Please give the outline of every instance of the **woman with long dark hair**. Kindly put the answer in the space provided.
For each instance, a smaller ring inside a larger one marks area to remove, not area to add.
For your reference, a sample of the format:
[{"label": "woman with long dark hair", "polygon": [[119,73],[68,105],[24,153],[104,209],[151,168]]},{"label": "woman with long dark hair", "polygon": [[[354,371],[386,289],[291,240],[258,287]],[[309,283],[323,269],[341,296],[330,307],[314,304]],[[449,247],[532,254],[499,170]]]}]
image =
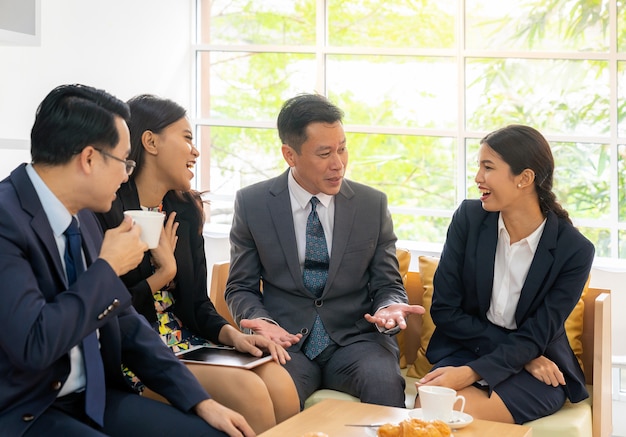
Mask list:
[{"label": "woman with long dark hair", "polygon": [[[120,187],[111,211],[99,217],[105,229],[118,226],[123,218],[123,211],[136,209],[157,210],[167,215],[158,248],[147,251],[141,264],[122,278],[131,292],[135,308],[153,325],[164,341],[176,352],[207,341],[232,346],[242,352],[259,355],[264,351],[272,354],[274,360],[249,370],[237,368],[198,364],[188,364],[190,369],[215,400],[243,415],[258,434],[299,411],[299,402],[293,381],[282,366],[290,357],[282,347],[259,335],[247,335],[232,326],[218,313],[207,295],[207,271],[202,230],[204,222],[203,203],[199,193],[191,189],[192,169],[200,154],[194,145],[191,127],[184,108],[172,101],[151,95],[141,95],[130,99],[131,119],[129,125],[131,140],[131,152],[129,158],[136,162],[136,168],[127,182]],[[150,396],[156,395],[146,390],[144,394]]]},{"label": "woman with long dark hair", "polygon": [[431,314],[436,327],[427,350],[427,358],[435,366],[418,384],[448,386],[466,397],[465,411],[476,418],[521,424],[557,412],[567,399],[575,403],[588,397],[583,373],[567,339],[564,324],[580,297],[592,266],[594,247],[572,224],[567,212],[558,203],[553,192],[554,160],[548,142],[538,131],[528,126],[510,125],[489,134],[481,140],[476,180],[481,200],[465,200],[453,216],[435,276]]}]

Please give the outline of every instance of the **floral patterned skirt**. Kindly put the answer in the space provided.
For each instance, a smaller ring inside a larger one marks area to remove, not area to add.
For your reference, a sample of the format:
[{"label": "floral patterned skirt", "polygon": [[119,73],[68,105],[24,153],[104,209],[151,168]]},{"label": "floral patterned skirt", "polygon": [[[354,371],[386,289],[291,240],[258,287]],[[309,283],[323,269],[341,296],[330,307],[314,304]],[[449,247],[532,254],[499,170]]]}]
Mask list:
[{"label": "floral patterned skirt", "polygon": [[[180,320],[169,309],[174,303],[174,298],[170,292],[166,290],[162,290],[153,294],[155,309],[158,320],[151,325],[159,335],[165,344],[175,353],[188,349],[193,346],[202,345],[208,343],[205,339],[198,337],[185,328]],[[123,365],[123,372],[135,390],[142,392],[145,387],[134,373]]]}]

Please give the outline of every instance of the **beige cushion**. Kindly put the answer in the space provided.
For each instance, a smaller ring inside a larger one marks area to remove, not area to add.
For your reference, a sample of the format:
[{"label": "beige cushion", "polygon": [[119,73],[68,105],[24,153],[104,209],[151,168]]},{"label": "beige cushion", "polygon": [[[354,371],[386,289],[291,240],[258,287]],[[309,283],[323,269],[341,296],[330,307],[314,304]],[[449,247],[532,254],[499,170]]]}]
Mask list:
[{"label": "beige cushion", "polygon": [[[592,406],[591,396],[585,400],[575,404],[568,401],[565,404],[559,411],[549,416],[525,423],[524,425],[532,427],[532,437],[587,437],[592,436]],[[589,384],[587,387],[591,394],[592,388]]]},{"label": "beige cushion", "polygon": [[430,314],[430,308],[432,303],[433,289],[433,277],[438,265],[439,259],[434,257],[419,256],[419,269],[422,282],[424,289],[422,304],[426,311],[422,318],[422,323],[420,335],[420,346],[417,352],[417,357],[415,361],[409,368],[406,375],[415,378],[420,378],[430,371],[432,365],[427,359],[425,355],[430,339],[434,331],[435,327],[434,323]]},{"label": "beige cushion", "polygon": [[343,400],[347,401],[360,402],[359,398],[350,395],[346,393],[334,390],[326,389],[321,389],[316,391],[310,396],[306,400],[304,406],[305,409],[318,403],[326,399],[332,399]]},{"label": "beige cushion", "polygon": [[566,333],[571,347],[577,358],[582,369],[584,370],[582,358],[583,352],[582,338],[583,332],[584,300],[589,287],[590,280],[590,276],[589,276],[585,285],[580,299],[573,310],[570,315],[566,320],[565,325]]}]

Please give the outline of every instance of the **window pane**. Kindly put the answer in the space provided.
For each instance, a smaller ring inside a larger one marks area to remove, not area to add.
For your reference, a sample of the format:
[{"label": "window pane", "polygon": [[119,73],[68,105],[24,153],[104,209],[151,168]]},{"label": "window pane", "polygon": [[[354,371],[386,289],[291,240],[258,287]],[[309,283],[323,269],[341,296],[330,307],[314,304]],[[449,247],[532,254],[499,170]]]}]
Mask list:
[{"label": "window pane", "polygon": [[203,137],[202,141],[210,141],[211,160],[210,175],[210,192],[216,194],[233,194],[239,189],[250,184],[276,176],[287,168],[281,153],[281,144],[275,129],[263,129],[216,127],[207,127],[204,131],[209,133],[208,139]]},{"label": "window pane", "polygon": [[[592,228],[580,226],[577,226],[578,230],[594,244],[595,248],[595,257],[611,257],[611,247],[610,230],[603,228]],[[621,251],[622,255],[619,257],[626,257],[626,251]],[[577,223],[573,220],[575,225]]]},{"label": "window pane", "polygon": [[618,234],[619,236],[619,258],[622,259],[626,259],[626,231],[622,230],[620,230]]},{"label": "window pane", "polygon": [[420,48],[450,48],[454,46],[457,5],[457,0],[420,1],[408,0],[382,1],[377,0],[328,0],[328,41],[331,46],[338,46]]},{"label": "window pane", "polygon": [[287,1],[275,0],[204,0],[200,2],[202,10],[197,14],[200,18],[199,41],[203,43],[220,44],[281,44],[285,45],[302,44],[315,44],[315,29],[316,13],[315,0],[291,0]]},{"label": "window pane", "polygon": [[501,50],[513,51],[518,50],[530,50],[537,51],[548,50],[598,52],[608,50],[608,29],[609,15],[608,0],[595,1],[583,0],[534,0],[522,2],[495,0],[466,0],[466,43],[468,49]]},{"label": "window pane", "polygon": [[617,92],[618,104],[617,108],[618,110],[618,134],[621,138],[626,137],[626,62],[617,62],[617,82],[618,88]]},{"label": "window pane", "polygon": [[456,161],[456,142],[450,138],[346,133],[349,153],[348,178],[367,184],[387,193],[389,204],[400,207],[452,209],[456,206],[455,191],[456,176],[455,167],[449,164]]},{"label": "window pane", "polygon": [[478,162],[478,153],[480,146],[480,138],[466,139],[466,198],[471,199],[480,197],[480,194],[477,188],[477,185],[475,181],[475,177],[479,167]]},{"label": "window pane", "polygon": [[220,52],[201,52],[199,58],[201,79],[198,84],[202,94],[200,112],[202,118],[209,117],[228,119],[263,121],[264,120],[274,122],[284,100],[302,92],[312,92],[315,88],[315,55],[272,53]]},{"label": "window pane", "polygon": [[467,62],[467,125],[470,130],[490,131],[511,123],[529,124],[546,134],[608,135],[609,131],[609,71],[607,62],[588,60],[583,61],[504,59],[500,60],[486,59],[472,59]]},{"label": "window pane", "polygon": [[408,240],[423,243],[435,243],[442,244],[445,240],[446,234],[450,219],[449,217],[443,217],[421,216],[413,214],[404,214],[394,213],[392,217],[394,226],[394,231],[399,240]]},{"label": "window pane", "polygon": [[[618,38],[617,42],[618,46],[618,51],[622,52],[626,51],[626,5],[618,1],[617,6],[617,32]],[[623,373],[626,375],[626,372]]]},{"label": "window pane", "polygon": [[608,145],[577,143],[565,143],[551,142],[552,150],[555,161],[555,173],[553,185],[553,190],[556,195],[557,199],[573,218],[607,219],[610,215],[610,157]]},{"label": "window pane", "polygon": [[435,128],[452,128],[456,125],[458,101],[456,92],[457,76],[454,59],[438,58],[424,58],[397,56],[364,56],[332,55],[327,58],[327,78],[329,98],[347,113],[347,123],[381,126],[389,126]]},{"label": "window pane", "polygon": [[619,209],[619,222],[626,222],[626,145],[618,145],[618,161],[617,165],[618,185]]}]

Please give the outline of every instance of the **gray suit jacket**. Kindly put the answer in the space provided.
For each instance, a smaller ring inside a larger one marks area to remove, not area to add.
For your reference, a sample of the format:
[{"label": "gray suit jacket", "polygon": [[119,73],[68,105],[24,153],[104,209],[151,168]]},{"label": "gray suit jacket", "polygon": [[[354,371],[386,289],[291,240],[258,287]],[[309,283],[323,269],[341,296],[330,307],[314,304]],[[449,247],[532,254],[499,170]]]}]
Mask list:
[{"label": "gray suit jacket", "polygon": [[[407,303],[407,298],[399,272],[395,249],[396,238],[385,194],[370,187],[344,179],[340,192],[335,197],[334,231],[328,278],[322,296],[318,299],[304,286],[298,255],[288,187],[288,170],[278,177],[244,188],[237,193],[233,223],[230,236],[231,248],[230,274],[225,293],[226,302],[237,323],[242,319],[267,318],[274,320],[290,333],[302,333],[304,339],[290,349],[299,350],[309,333],[316,315],[319,314],[332,340],[341,346],[360,341],[375,341],[393,351],[398,349],[391,337],[379,333],[375,327],[363,318],[366,313],[373,314],[378,308],[394,303]],[[262,279],[263,293],[259,290]]]}]

